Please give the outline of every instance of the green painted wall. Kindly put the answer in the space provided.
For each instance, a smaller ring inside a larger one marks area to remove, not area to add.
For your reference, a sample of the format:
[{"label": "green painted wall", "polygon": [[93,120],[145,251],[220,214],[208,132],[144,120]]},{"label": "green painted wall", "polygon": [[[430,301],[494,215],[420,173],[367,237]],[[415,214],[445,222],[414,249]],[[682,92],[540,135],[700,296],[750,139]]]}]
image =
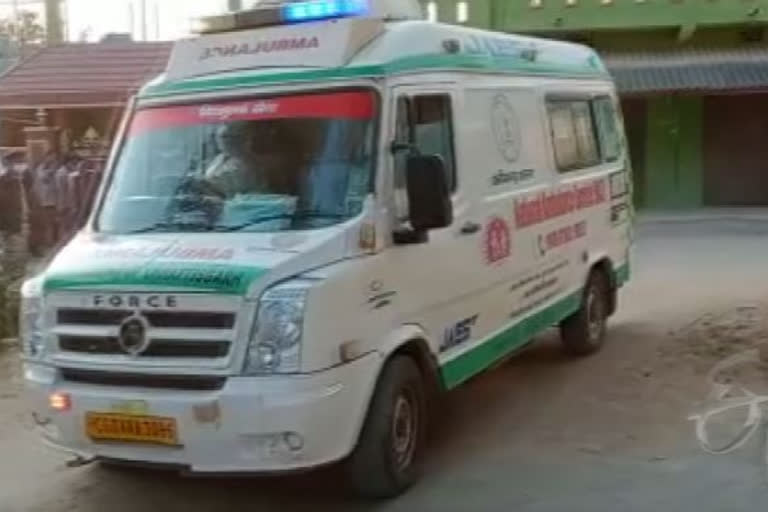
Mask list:
[{"label": "green painted wall", "polygon": [[[579,40],[599,50],[659,50],[677,48],[684,46],[728,47],[743,46],[746,42],[742,34],[746,28],[768,30],[768,0],[706,0],[702,2],[695,0],[681,0],[677,3],[671,0],[647,0],[644,4],[614,0],[617,4],[603,7],[598,0],[582,0],[574,7],[564,7],[566,0],[543,0],[543,8],[530,8],[530,0],[435,0],[438,20],[447,23],[457,23],[457,4],[466,1],[469,15],[466,25],[507,32],[525,33],[546,37]],[[750,17],[744,13],[758,8],[759,14]],[[677,9],[681,10],[680,16],[673,16]],[[652,12],[660,13],[658,21]],[[421,0],[425,6],[432,2]],[[768,36],[763,36],[762,41],[768,41]]]},{"label": "green painted wall", "polygon": [[635,0],[613,0],[613,4],[605,5],[599,0],[575,0],[577,4],[571,7],[566,6],[566,0],[542,0],[542,7],[531,7],[531,0],[421,0],[423,6],[435,3],[439,22],[457,23],[458,3],[466,3],[469,18],[465,25],[507,32],[527,33],[548,37],[569,39],[575,36],[598,49],[635,50],[639,47],[647,50],[673,48],[682,45],[703,46],[739,46],[745,43],[741,33],[746,29],[768,29],[768,0],[646,0],[640,4]]},{"label": "green painted wall", "polygon": [[[493,20],[498,18],[494,10],[497,6],[493,0],[461,0],[466,2],[469,18],[465,24],[469,26],[491,29],[493,28]],[[457,16],[458,10],[457,6],[460,0],[434,0],[437,10],[438,21],[446,23],[458,23]],[[425,7],[431,0],[420,0]]]},{"label": "green painted wall", "polygon": [[[705,28],[699,27],[696,31],[688,36],[685,40],[680,40],[680,31],[675,29],[641,30],[613,31],[600,31],[581,33],[588,44],[599,50],[628,51],[636,51],[640,49],[647,51],[673,50],[688,47],[716,47],[720,48],[735,47],[743,47],[746,43],[742,34],[743,28],[733,27],[721,27]],[[549,33],[544,35],[558,37],[558,33]]]},{"label": "green painted wall", "polygon": [[654,208],[677,208],[696,207],[702,205],[702,101],[700,97],[682,96],[669,96],[649,99],[647,113],[647,133],[644,192],[645,207]]},{"label": "green painted wall", "polygon": [[752,23],[768,23],[768,0],[646,0],[642,2],[635,0],[614,0],[608,4],[603,4],[601,0],[573,0],[576,5],[568,6],[565,0],[541,0],[541,7],[532,6],[531,0],[495,0],[496,15],[500,24],[508,31],[545,31],[602,30],[725,25]]}]

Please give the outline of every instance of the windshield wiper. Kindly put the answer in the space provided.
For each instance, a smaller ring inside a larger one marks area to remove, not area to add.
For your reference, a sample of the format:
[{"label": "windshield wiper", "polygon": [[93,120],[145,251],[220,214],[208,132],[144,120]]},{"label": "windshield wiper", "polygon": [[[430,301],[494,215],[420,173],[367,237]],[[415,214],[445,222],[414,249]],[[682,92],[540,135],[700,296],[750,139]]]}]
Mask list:
[{"label": "windshield wiper", "polygon": [[262,223],[280,220],[284,220],[288,219],[293,220],[316,219],[321,219],[338,220],[350,218],[348,215],[317,212],[302,212],[294,214],[284,214],[261,217],[248,222],[237,225],[227,226],[214,226],[213,229],[217,231],[230,232],[239,231]]},{"label": "windshield wiper", "polygon": [[210,231],[212,228],[211,224],[203,223],[168,222],[159,222],[149,226],[130,231],[126,234],[136,234],[156,232],[161,232],[179,230],[184,232],[187,231]]}]

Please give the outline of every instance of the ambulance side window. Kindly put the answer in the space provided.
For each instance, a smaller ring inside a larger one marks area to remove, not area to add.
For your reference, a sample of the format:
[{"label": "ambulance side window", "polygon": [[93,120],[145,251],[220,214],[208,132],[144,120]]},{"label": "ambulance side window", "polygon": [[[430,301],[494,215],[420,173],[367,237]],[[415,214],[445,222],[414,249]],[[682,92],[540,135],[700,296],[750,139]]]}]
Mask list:
[{"label": "ambulance side window", "polygon": [[622,156],[623,150],[623,143],[621,133],[620,133],[617,113],[613,102],[611,98],[607,96],[601,96],[593,100],[593,109],[599,136],[602,158],[604,162],[615,162]]},{"label": "ambulance side window", "polygon": [[570,172],[594,166],[600,163],[600,155],[593,115],[589,100],[561,100],[548,100],[547,105],[557,166],[560,172]]},{"label": "ambulance side window", "polygon": [[400,149],[394,152],[394,180],[397,216],[399,220],[407,220],[408,214],[407,195],[405,191],[406,181],[405,176],[406,164],[409,154],[438,155],[444,160],[449,186],[453,192],[457,187],[453,132],[453,118],[450,94],[424,94],[426,95],[402,96],[398,98],[397,107],[395,142],[401,148],[408,146],[410,149]]}]

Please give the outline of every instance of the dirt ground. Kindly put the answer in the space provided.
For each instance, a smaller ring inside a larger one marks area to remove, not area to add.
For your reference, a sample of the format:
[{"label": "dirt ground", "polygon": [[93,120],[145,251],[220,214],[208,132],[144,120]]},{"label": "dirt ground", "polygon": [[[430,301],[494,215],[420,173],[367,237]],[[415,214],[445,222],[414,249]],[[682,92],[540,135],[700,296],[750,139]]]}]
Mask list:
[{"label": "dirt ground", "polygon": [[[737,511],[764,508],[768,490],[759,444],[753,441],[732,455],[708,455],[698,446],[690,416],[711,390],[708,372],[720,360],[768,345],[768,275],[765,262],[768,251],[768,222],[751,219],[645,223],[639,226],[632,283],[622,294],[619,314],[612,320],[609,342],[599,355],[574,361],[561,354],[555,331],[546,334],[528,351],[449,394],[430,448],[425,479],[405,496],[387,503],[364,503],[347,498],[336,468],[288,478],[187,478],[145,470],[115,471],[93,466],[67,469],[66,457],[42,447],[31,430],[21,395],[21,377],[14,348],[6,346],[0,357],[0,511],[100,512],[143,511],[394,510],[615,511],[666,510]],[[768,375],[760,363],[728,368],[716,379],[768,395]],[[716,425],[723,437],[743,423],[743,412],[736,412]]]}]

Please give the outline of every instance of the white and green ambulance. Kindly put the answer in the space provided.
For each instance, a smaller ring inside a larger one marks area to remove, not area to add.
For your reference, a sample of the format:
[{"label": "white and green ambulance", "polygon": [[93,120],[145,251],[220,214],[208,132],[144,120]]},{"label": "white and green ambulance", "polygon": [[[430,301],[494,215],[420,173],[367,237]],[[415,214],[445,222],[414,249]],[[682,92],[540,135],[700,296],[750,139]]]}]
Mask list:
[{"label": "white and green ambulance", "polygon": [[538,332],[560,325],[565,350],[578,356],[596,352],[606,337],[606,319],[617,309],[617,290],[628,280],[632,212],[628,156],[614,87],[598,56],[586,47],[427,22],[411,1],[311,0],[261,8],[202,20],[199,37],[177,42],[165,74],[142,89],[124,121],[90,222],[23,291],[22,328],[26,380],[38,428],[47,442],[88,460],[173,466],[189,472],[291,472],[344,460],[355,488],[370,496],[395,496],[418,477],[430,409],[440,392],[454,388],[528,344]]}]

